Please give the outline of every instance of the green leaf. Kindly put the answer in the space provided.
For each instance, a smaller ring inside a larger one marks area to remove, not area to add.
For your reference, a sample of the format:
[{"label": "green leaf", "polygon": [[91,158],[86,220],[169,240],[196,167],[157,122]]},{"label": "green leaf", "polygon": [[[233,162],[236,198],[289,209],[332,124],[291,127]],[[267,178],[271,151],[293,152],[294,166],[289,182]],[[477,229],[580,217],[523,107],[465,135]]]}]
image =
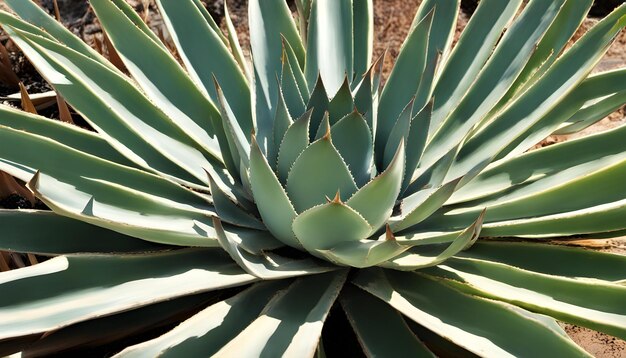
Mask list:
[{"label": "green leaf", "polygon": [[125,78],[96,62],[57,43],[4,26],[6,30],[12,33],[12,38],[29,57],[43,75],[67,101],[76,110],[117,150],[132,161],[148,170],[157,172],[197,188],[202,188],[206,178],[202,167],[213,166],[196,148],[186,144],[190,139]]},{"label": "green leaf", "polygon": [[488,62],[485,63],[477,77],[471,77],[472,85],[467,90],[460,93],[462,100],[456,105],[452,107],[452,111],[442,123],[436,115],[431,126],[437,126],[438,130],[430,135],[430,140],[425,150],[421,165],[428,167],[447,154],[453,148],[462,143],[467,134],[491,109],[502,97],[522,70],[535,49],[535,45],[557,15],[564,0],[554,1],[531,1],[524,9],[520,15],[502,37]]},{"label": "green leaf", "polygon": [[[193,82],[166,49],[159,45],[148,35],[141,31],[136,31],[136,25],[127,17],[123,11],[110,1],[95,0],[91,3],[96,15],[126,66],[133,77],[156,106],[160,109],[189,137],[200,147],[216,158],[221,158],[219,145],[210,121],[206,119],[208,114],[210,118],[218,116],[218,112],[201,91],[197,89]],[[186,88],[185,92],[179,89]]]},{"label": "green leaf", "polygon": [[559,135],[568,134],[572,134],[583,130],[603,119],[621,107],[626,103],[626,90],[614,94],[607,98],[586,107],[580,110],[574,115],[568,119],[568,123],[565,125],[560,127],[554,134]]},{"label": "green leaf", "polygon": [[28,210],[0,210],[0,225],[3,229],[3,234],[0,238],[0,250],[53,255],[75,253],[87,253],[144,252],[162,250],[168,247],[153,244],[142,240],[119,234],[115,232],[58,215],[50,211]]},{"label": "green leaf", "polygon": [[505,96],[492,111],[494,114],[508,102],[518,96],[525,90],[533,86],[558,58],[570,39],[581,25],[593,3],[592,0],[567,0],[560,9],[559,13],[542,38],[537,44],[537,48],[520,74]]},{"label": "green leaf", "polygon": [[434,100],[430,100],[411,120],[409,129],[407,132],[405,141],[407,150],[405,170],[405,175],[403,180],[401,193],[404,193],[408,187],[421,159],[422,154],[425,147],[428,134],[428,129],[432,114]]},{"label": "green leaf", "polygon": [[[485,212],[483,211],[473,224],[463,231],[449,244],[422,245],[418,242],[416,246],[398,256],[392,260],[381,264],[380,266],[397,270],[408,271],[412,271],[441,264],[461,251],[471,247],[474,243],[478,239],[484,219]],[[409,241],[401,244],[411,244]]]},{"label": "green leaf", "polygon": [[436,99],[429,131],[430,136],[436,131],[444,120],[459,104],[491,55],[493,50],[503,31],[517,12],[522,2],[521,0],[502,1],[498,0],[482,0],[466,26],[446,63],[444,64],[436,84],[433,95]]},{"label": "green leaf", "polygon": [[314,207],[297,216],[293,223],[293,230],[299,240],[307,250],[326,250],[331,249],[337,245],[347,242],[355,242],[367,238],[372,231],[372,228],[366,220],[358,213],[350,207],[335,199],[331,202]]},{"label": "green leaf", "polygon": [[436,188],[422,190],[403,199],[402,204],[402,214],[390,219],[390,227],[394,232],[398,232],[408,228],[420,222],[428,217],[441,207],[450,197],[454,192],[461,178],[459,178]]},{"label": "green leaf", "polygon": [[[58,179],[72,182],[76,187],[80,187],[79,183],[98,180],[114,183],[121,187],[142,192],[152,196],[159,197],[169,201],[167,206],[176,207],[185,206],[198,209],[210,209],[204,196],[196,192],[183,187],[165,178],[134,168],[120,165],[67,146],[45,137],[9,127],[0,126],[0,142],[5,144],[0,147],[0,158],[42,171]],[[67,170],[80,168],[81,176],[77,176],[73,170]],[[45,156],[40,154],[45,152]]]},{"label": "green leaf", "polygon": [[210,27],[220,38],[225,45],[228,45],[229,41],[224,35],[221,30],[219,26],[215,21],[212,16],[206,8],[202,1],[203,0],[193,0],[194,4],[200,12]]},{"label": "green leaf", "polygon": [[28,268],[0,273],[0,286],[4,293],[0,298],[0,339],[15,337],[54,330],[93,318],[104,316],[187,295],[246,284],[257,280],[252,276],[246,274],[218,250],[193,249],[129,256],[109,255],[87,256],[61,256]]},{"label": "green leaf", "polygon": [[546,314],[567,322],[587,327],[622,338],[626,337],[626,311],[623,304],[626,294],[626,287],[597,280],[574,279],[541,274],[498,263],[466,258],[450,259],[445,265],[430,271],[431,273],[457,281],[453,285],[466,292],[511,303],[541,314]]},{"label": "green leaf", "polygon": [[[626,71],[622,70],[612,71],[590,76],[569,93],[551,110],[539,120],[526,129],[524,133],[513,140],[499,153],[497,159],[516,156],[526,151],[550,134],[560,128],[569,126],[566,122],[581,121],[580,123],[572,124],[572,129],[583,128],[597,120],[601,119],[602,112],[609,114],[607,106],[610,108],[617,105],[615,102],[620,100],[618,92],[626,90]],[[579,113],[582,118],[578,117]]]},{"label": "green leaf", "polygon": [[281,183],[285,183],[292,167],[294,163],[300,155],[307,147],[309,143],[309,125],[311,117],[311,111],[308,112],[291,124],[287,130],[280,144],[280,148],[277,161],[277,170]]},{"label": "green leaf", "polygon": [[[273,138],[272,145],[268,149],[268,160],[272,167],[276,169],[280,146],[287,131],[293,122],[292,117],[289,112],[285,103],[282,91],[279,91],[279,99],[274,118],[272,132]],[[307,141],[308,143],[308,136]]]},{"label": "green leaf", "polygon": [[403,45],[389,77],[381,94],[378,115],[379,120],[377,125],[375,145],[376,163],[381,165],[385,147],[393,127],[403,110],[415,95],[419,87],[422,74],[428,58],[429,35],[434,17],[434,11],[431,11],[412,28]]},{"label": "green leaf", "polygon": [[626,6],[622,6],[591,29],[545,73],[537,83],[487,125],[477,134],[469,139],[462,147],[451,169],[450,176],[462,174],[469,168],[501,151],[506,144],[520,135],[532,124],[539,120],[560,100],[588,75],[606,51],[614,38],[626,24]]},{"label": "green leaf", "polygon": [[314,138],[317,140],[322,139],[326,134],[330,132],[331,128],[330,122],[329,119],[329,113],[325,112],[320,124],[317,130],[317,133]]},{"label": "green leaf", "polygon": [[598,205],[567,212],[530,218],[512,220],[490,223],[485,226],[482,235],[486,237],[495,237],[510,236],[535,238],[558,237],[599,233],[621,230],[626,228],[626,224],[620,219],[624,217],[626,210],[626,200],[623,199],[618,201]]},{"label": "green leaf", "polygon": [[360,83],[358,83],[354,91],[354,103],[357,110],[361,113],[363,113],[367,123],[372,133],[372,138],[375,138],[376,133],[378,104],[379,92],[378,88],[374,88],[374,76],[376,75],[375,70],[380,68],[380,64],[385,54],[382,54],[369,69],[363,77]]},{"label": "green leaf", "polygon": [[351,267],[362,268],[374,266],[379,264],[385,261],[390,260],[409,249],[408,246],[401,245],[392,239],[384,239],[380,240],[365,240],[346,242],[339,244],[328,250],[315,250],[328,260],[337,264]]},{"label": "green leaf", "polygon": [[268,304],[258,318],[215,354],[216,357],[278,356],[309,357],[313,355],[318,345],[322,330],[322,326],[346,279],[347,271],[317,275],[299,279],[287,289],[279,292]]},{"label": "green leaf", "polygon": [[[232,157],[236,165],[242,163],[238,167],[239,171],[241,172],[249,168],[250,154],[250,144],[247,138],[248,133],[244,132],[244,130],[240,125],[232,106],[227,100],[221,87],[216,80],[215,85],[220,106],[221,120],[226,138],[227,139]],[[249,132],[250,136],[253,132]]]},{"label": "green leaf", "polygon": [[296,210],[302,212],[316,205],[324,203],[327,197],[333,197],[338,191],[343,200],[347,200],[358,189],[345,163],[331,142],[330,135],[326,135],[306,148],[295,161],[287,177],[286,190],[293,203]]},{"label": "green leaf", "polygon": [[213,218],[213,225],[217,233],[217,237],[219,242],[222,247],[240,267],[250,274],[264,280],[281,279],[298,276],[317,274],[334,270],[337,268],[310,258],[296,260],[282,257],[276,254],[261,252],[254,254],[242,249],[242,241],[246,238],[224,231],[219,219]]},{"label": "green leaf", "polygon": [[[452,212],[447,214],[447,219],[452,223],[458,218],[476,211],[481,207],[489,207],[487,222],[510,220],[562,213],[580,210],[580,214],[593,213],[589,208],[626,199],[624,193],[616,192],[614,188],[618,187],[621,180],[626,179],[626,159],[623,158],[603,168],[595,168],[575,167],[515,189],[510,191],[504,195],[472,203],[470,210],[457,208]],[[580,193],[592,193],[594,194],[581,196]]]},{"label": "green leaf", "polygon": [[186,320],[172,330],[161,336],[145,342],[128,347],[117,355],[121,358],[127,358],[151,356],[170,357],[191,356],[213,355],[222,347],[232,339],[256,319],[263,309],[279,291],[287,286],[289,280],[281,280],[258,283],[244,291],[228,299],[214,304]]},{"label": "green leaf", "polygon": [[307,103],[310,98],[310,93],[306,79],[297,57],[293,48],[289,42],[285,37],[281,35],[283,43],[283,47],[289,63],[291,71],[293,74],[296,81],[299,92],[303,100]]},{"label": "green leaf", "polygon": [[[191,78],[204,92],[210,96],[215,104],[218,100],[218,96],[214,86],[213,78],[215,77],[223,87],[224,95],[232,107],[235,115],[244,133],[251,133],[253,127],[250,97],[250,89],[244,73],[218,34],[204,18],[196,5],[190,0],[158,0],[159,8],[174,42]],[[180,93],[186,94],[188,90]]]},{"label": "green leaf", "polygon": [[353,16],[353,35],[354,57],[353,63],[354,73],[354,79],[359,79],[359,76],[363,75],[368,71],[372,57],[373,52],[374,32],[374,17],[373,10],[374,6],[372,0],[353,0],[352,8]]},{"label": "green leaf", "polygon": [[[409,196],[421,190],[439,186],[444,182],[449,169],[453,162],[458,151],[458,146],[453,148],[435,163],[429,166],[423,167],[418,167],[413,174],[409,185],[404,193],[404,197]],[[411,173],[407,173],[408,176]]]},{"label": "green leaf", "polygon": [[[471,250],[464,251],[460,256],[500,263],[522,269],[545,274],[573,278],[586,278],[607,281],[619,281],[626,278],[626,256],[608,253],[587,249],[571,247],[560,245],[550,245],[528,242],[504,242],[481,240],[474,245]],[[531,256],[533,260],[527,259]],[[555,261],[555,257],[560,258]]]},{"label": "green leaf", "polygon": [[69,354],[73,350],[89,350],[92,346],[96,350],[104,345],[113,345],[122,338],[134,335],[143,334],[151,330],[162,328],[178,323],[181,317],[191,314],[199,309],[214,297],[215,293],[209,293],[182,297],[117,314],[78,323],[56,331],[48,332],[38,340],[19,349],[23,355],[42,356],[57,354]]},{"label": "green leaf", "polygon": [[341,119],[331,127],[331,136],[335,147],[347,165],[358,187],[365,185],[372,177],[371,171],[373,163],[373,151],[372,134],[365,120],[359,112],[355,111]]},{"label": "green leaf", "polygon": [[437,280],[423,274],[377,270],[360,271],[353,283],[387,303],[404,315],[430,330],[475,354],[482,356],[589,356],[585,351],[538,316],[530,314],[511,305],[462,293]]},{"label": "green leaf", "polygon": [[[386,304],[364,292],[351,286],[346,286],[340,299],[341,304],[365,354],[370,357],[398,356],[425,357],[436,357],[428,349],[415,335],[407,325],[401,314]],[[371,322],[384,323],[384,329],[376,325]]]},{"label": "green leaf", "polygon": [[103,180],[93,179],[75,179],[71,184],[38,172],[28,184],[28,188],[49,207],[58,214],[79,220],[124,234],[153,242],[183,246],[197,246],[214,247],[218,244],[213,230],[205,231],[198,227],[198,223],[205,221],[208,214],[212,214],[212,210],[200,210],[159,197]]},{"label": "green leaf", "polygon": [[[241,70],[244,74],[249,82],[253,79],[249,69],[239,41],[237,33],[231,18],[227,3],[224,1],[224,18],[226,25],[228,41],[231,49],[231,51]],[[215,32],[219,33],[219,30],[214,29]]]},{"label": "green leaf", "polygon": [[340,88],[336,92],[330,92],[335,94],[331,101],[329,102],[328,107],[329,116],[330,124],[333,125],[339,121],[342,118],[354,111],[355,106],[354,101],[350,88],[349,82],[347,77],[344,77],[344,81],[342,83]]},{"label": "green leaf", "polygon": [[[297,63],[294,65],[291,64],[289,57],[287,54],[287,49],[283,47],[283,60],[280,76],[280,89],[281,91],[290,113],[295,117],[301,116],[305,111],[305,103],[295,75],[292,68],[295,67],[299,70]],[[285,39],[282,43],[285,44]]]},{"label": "green leaf", "polygon": [[291,225],[297,214],[277,177],[275,175],[261,151],[253,136],[250,154],[250,174],[251,188],[261,217],[270,232],[279,240],[284,243],[293,247],[301,247],[292,230]]},{"label": "green leaf", "polygon": [[500,196],[511,188],[523,187],[542,179],[557,175],[571,168],[578,168],[575,174],[570,171],[566,176],[581,176],[616,163],[626,158],[626,144],[623,139],[626,132],[626,127],[622,126],[608,131],[560,143],[525,153],[517,157],[495,163],[480,174],[473,180],[454,194],[449,203],[452,204],[470,201],[491,196]]},{"label": "green leaf", "polygon": [[117,7],[123,12],[126,17],[131,20],[136,27],[148,36],[155,42],[160,46],[166,49],[166,47],[159,38],[144,21],[136,10],[127,2],[123,0],[112,0],[116,7]]},{"label": "green leaf", "polygon": [[311,5],[307,42],[305,71],[308,85],[312,89],[319,74],[323,80],[329,93],[336,93],[342,85],[346,77],[350,79],[353,78],[354,45],[353,26],[352,0],[312,0]]},{"label": "green leaf", "polygon": [[[126,166],[133,166],[135,165],[119,153],[97,134],[73,125],[68,125],[63,122],[49,119],[45,117],[31,114],[27,112],[5,105],[0,105],[0,125],[42,136],[43,136],[84,153]],[[31,180],[29,178],[21,180],[26,181]]]},{"label": "green leaf", "polygon": [[218,216],[222,220],[235,225],[248,228],[260,230],[266,230],[265,225],[243,208],[239,206],[226,195],[215,182],[209,174],[210,189],[212,201]]},{"label": "green leaf", "polygon": [[320,125],[324,116],[328,109],[329,105],[329,99],[323,83],[320,77],[318,75],[317,81],[313,90],[311,96],[307,105],[307,110],[313,110],[311,120],[309,138],[312,142],[315,138],[316,132]]},{"label": "green leaf", "polygon": [[460,0],[425,0],[420,6],[413,21],[412,27],[417,26],[420,21],[427,17],[430,12],[434,11],[436,16],[433,19],[432,26],[430,30],[426,62],[429,63],[441,53],[444,63],[448,56],[456,28],[456,24],[459,11]]},{"label": "green leaf", "polygon": [[405,107],[397,119],[390,133],[384,148],[384,154],[382,164],[378,167],[386,169],[394,157],[402,141],[405,145],[408,138],[411,121],[413,115],[412,111],[413,109],[414,99],[412,99]]},{"label": "green leaf", "polygon": [[399,194],[404,173],[405,155],[404,142],[401,141],[393,159],[385,171],[361,188],[348,200],[346,204],[358,212],[372,227],[371,235],[383,226],[387,221],[391,215]]},{"label": "green leaf", "polygon": [[[251,0],[248,4],[248,12],[251,48],[255,71],[255,92],[256,100],[255,109],[256,113],[257,139],[264,153],[266,153],[266,141],[270,139],[273,117],[277,103],[278,84],[275,77],[281,72],[282,42],[283,35],[292,47],[301,67],[304,63],[304,50],[289,8],[284,0]],[[263,128],[268,128],[267,134]]]},{"label": "green leaf", "polygon": [[112,64],[99,54],[92,48],[49,15],[39,6],[35,2],[28,0],[6,0],[5,3],[20,17],[25,21],[34,25],[35,31],[31,31],[32,27],[27,25],[16,24],[19,20],[13,16],[5,12],[0,13],[0,22],[10,25],[24,31],[39,35],[51,40],[57,41],[78,52],[106,66],[111,70],[118,71]]}]

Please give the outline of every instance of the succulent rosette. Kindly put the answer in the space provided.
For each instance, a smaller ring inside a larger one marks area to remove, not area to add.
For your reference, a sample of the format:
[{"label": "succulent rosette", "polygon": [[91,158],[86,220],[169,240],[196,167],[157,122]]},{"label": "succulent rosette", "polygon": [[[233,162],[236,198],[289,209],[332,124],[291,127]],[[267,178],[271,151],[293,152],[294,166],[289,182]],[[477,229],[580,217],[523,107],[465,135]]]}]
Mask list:
[{"label": "succulent rosette", "polygon": [[[552,239],[616,237],[626,233],[626,126],[528,152],[548,135],[580,132],[626,103],[626,69],[590,74],[626,23],[626,5],[619,7],[566,49],[590,7],[592,0],[482,0],[457,43],[452,47],[459,0],[423,0],[388,78],[382,79],[383,56],[373,60],[373,9],[372,0],[296,0],[295,19],[285,0],[249,0],[250,56],[245,56],[227,10],[222,30],[198,0],[156,0],[173,45],[156,35],[124,0],[90,0],[116,61],[111,61],[78,38],[30,0],[5,0],[15,14],[0,12],[0,24],[47,81],[88,124],[89,130],[0,105],[0,169],[23,181],[51,210],[0,210],[0,249],[54,256],[41,264],[0,274],[0,353],[36,356],[104,346],[121,356],[319,356],[336,354],[337,344],[328,344],[338,326],[351,331],[367,356],[477,355],[482,356],[588,356],[567,336],[556,319],[626,338],[626,257],[551,244]],[[329,313],[350,323],[325,328]]]}]

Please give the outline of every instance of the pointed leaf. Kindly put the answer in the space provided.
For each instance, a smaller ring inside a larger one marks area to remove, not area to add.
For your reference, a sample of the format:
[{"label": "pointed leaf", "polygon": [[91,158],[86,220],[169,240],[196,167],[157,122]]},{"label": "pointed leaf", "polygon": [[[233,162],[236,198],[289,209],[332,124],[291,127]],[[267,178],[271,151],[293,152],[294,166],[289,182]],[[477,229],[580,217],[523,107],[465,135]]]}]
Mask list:
[{"label": "pointed leaf", "polygon": [[[180,128],[199,145],[216,158],[220,158],[219,146],[211,122],[205,117],[214,117],[218,115],[217,110],[194,84],[182,68],[170,54],[167,50],[160,46],[148,35],[141,31],[136,31],[136,25],[116,5],[109,1],[95,0],[91,4],[99,20],[124,63],[133,77],[152,101],[159,108]],[[180,88],[188,89],[181,92]]]},{"label": "pointed leaf", "polygon": [[307,105],[307,110],[313,110],[310,127],[311,127],[309,135],[310,140],[313,141],[324,115],[328,111],[329,103],[329,99],[323,83],[320,77],[318,75],[317,81],[314,88],[311,92],[310,100]]},{"label": "pointed leaf", "polygon": [[[0,274],[0,283],[4,293],[0,298],[0,339],[50,331],[92,318],[111,314],[182,296],[250,283],[256,280],[253,276],[246,274],[218,250],[193,249],[121,257],[117,255],[79,256],[58,257],[28,268]],[[21,287],[30,287],[27,295]],[[110,297],[118,298],[111,301]]]},{"label": "pointed leaf", "polygon": [[[403,314],[428,329],[477,355],[488,356],[550,355],[559,356],[590,356],[571,340],[539,317],[517,308],[511,305],[462,293],[425,274],[372,270],[361,272],[353,282],[361,288],[389,304]],[[476,312],[480,312],[480,319],[477,319]]]},{"label": "pointed leaf", "polygon": [[515,15],[522,2],[521,0],[502,1],[498,0],[482,0],[463,31],[449,58],[442,69],[433,94],[435,98],[433,117],[429,132],[432,135],[443,121],[460,102],[474,82],[477,76],[490,56],[503,31]]},{"label": "pointed leaf", "polygon": [[329,136],[325,137],[315,142],[305,149],[295,161],[287,178],[286,190],[293,203],[296,210],[302,212],[316,205],[324,203],[327,197],[332,197],[339,191],[342,199],[347,199],[358,189],[345,163],[333,145]]},{"label": "pointed leaf", "polygon": [[459,183],[460,178],[435,188],[419,191],[403,199],[402,204],[402,209],[403,213],[399,216],[395,217],[390,220],[390,227],[394,232],[398,232],[408,228],[420,222],[428,217],[441,207],[451,197]]},{"label": "pointed leaf", "polygon": [[338,91],[346,77],[353,78],[353,66],[354,50],[352,0],[314,0],[311,5],[308,33],[305,70],[309,88],[313,88],[318,75],[319,74],[327,87],[329,93],[334,93]]},{"label": "pointed leaf", "polygon": [[[371,357],[392,355],[397,356],[426,357],[435,357],[410,329],[401,314],[388,305],[363,291],[347,285],[340,299],[341,304],[351,325],[359,339],[360,344],[366,354]],[[372,322],[384,322],[384,329],[370,323]]]},{"label": "pointed leaf", "polygon": [[401,254],[394,259],[381,264],[380,266],[396,270],[409,271],[413,271],[441,264],[453,256],[470,247],[478,239],[484,219],[485,212],[483,211],[473,224],[459,234],[450,244],[428,245],[418,245]]},{"label": "pointed leaf", "polygon": [[[23,30],[42,36],[48,39],[57,41],[82,54],[106,66],[111,70],[118,71],[113,65],[78,37],[73,34],[60,23],[46,12],[33,1],[15,0],[6,0],[5,3],[21,18],[30,24],[25,25],[16,24],[15,22],[21,22],[14,17],[4,12],[0,16],[2,22]],[[33,29],[29,25],[34,24]]]},{"label": "pointed leaf", "polygon": [[279,91],[279,99],[274,118],[272,134],[273,136],[272,146],[268,147],[268,160],[274,169],[276,168],[280,146],[287,131],[293,122],[292,117],[288,110],[283,97],[282,91]]},{"label": "pointed leaf", "polygon": [[228,299],[214,304],[188,319],[172,330],[161,336],[145,342],[128,347],[114,357],[122,358],[137,358],[149,356],[155,356],[168,357],[213,355],[258,317],[262,310],[279,291],[287,286],[288,280],[278,280],[259,283]]},{"label": "pointed leaf", "polygon": [[253,137],[251,148],[250,161],[250,174],[251,188],[263,222],[271,233],[279,240],[284,243],[293,247],[298,247],[302,246],[298,242],[291,228],[291,224],[297,215],[289,199],[277,177],[276,177]]},{"label": "pointed leaf", "polygon": [[453,259],[436,269],[428,271],[435,275],[456,280],[451,284],[466,292],[504,301],[541,314],[546,314],[567,322],[585,326],[622,338],[626,337],[626,311],[622,303],[626,294],[626,287],[594,280],[573,279],[537,273],[498,263],[473,259]]},{"label": "pointed leaf", "polygon": [[371,132],[364,118],[358,112],[354,112],[339,120],[336,124],[331,127],[331,136],[334,144],[337,150],[346,163],[358,187],[365,185],[371,178],[371,170],[373,163],[373,145]]},{"label": "pointed leaf", "polygon": [[270,253],[266,253],[262,252],[255,255],[242,249],[241,245],[244,238],[224,231],[219,219],[214,218],[213,222],[217,233],[217,237],[222,247],[240,267],[250,274],[264,280],[281,279],[298,276],[317,274],[334,270],[336,268],[321,262],[308,258],[309,259],[295,260],[283,257]]},{"label": "pointed leaf", "polygon": [[361,268],[369,267],[377,265],[385,261],[390,260],[409,249],[409,247],[401,245],[393,240],[383,240],[374,241],[370,240],[364,240],[352,242],[345,242],[335,246],[331,249],[327,250],[317,250],[317,252],[330,261],[340,265]]},{"label": "pointed leaf", "polygon": [[261,230],[266,230],[265,225],[256,218],[232,201],[220,188],[215,182],[209,174],[210,189],[212,201],[216,211],[220,219],[227,222],[238,226]]},{"label": "pointed leaf", "polygon": [[[227,35],[231,51],[241,70],[247,78],[249,83],[251,80],[251,74],[240,44],[237,33],[231,18],[227,3],[224,1],[224,19],[226,23]],[[220,31],[214,30],[218,33]]]},{"label": "pointed leaf", "polygon": [[406,145],[406,156],[405,175],[403,181],[401,193],[403,193],[408,187],[415,173],[421,159],[423,151],[425,147],[428,134],[428,129],[432,114],[433,104],[433,100],[431,100],[411,119],[410,127],[405,141]]},{"label": "pointed leaf", "polygon": [[376,162],[381,164],[384,154],[384,150],[390,134],[397,118],[399,117],[406,105],[416,93],[420,84],[420,79],[427,62],[429,35],[435,12],[431,11],[412,28],[403,45],[389,77],[381,94],[378,112],[378,121],[375,144]]},{"label": "pointed leaf", "polygon": [[353,31],[354,37],[353,41],[354,51],[354,80],[359,79],[360,76],[366,73],[370,65],[372,59],[374,36],[374,16],[373,12],[374,6],[372,0],[353,0]]},{"label": "pointed leaf", "polygon": [[308,134],[311,112],[310,110],[308,112],[291,124],[287,130],[280,144],[280,149],[277,161],[277,169],[281,182],[285,184],[289,173],[295,161],[307,147],[309,143],[309,134]]},{"label": "pointed leaf", "polygon": [[341,202],[334,201],[314,207],[297,216],[293,223],[293,228],[294,232],[303,246],[309,250],[326,250],[331,249],[337,245],[348,242],[357,242],[369,236],[372,228],[364,218],[355,211]]},{"label": "pointed leaf", "polygon": [[265,151],[265,134],[260,129],[264,127],[270,128],[277,103],[278,85],[275,78],[281,73],[282,41],[282,36],[287,39],[294,51],[300,65],[304,65],[304,50],[289,8],[284,0],[250,0],[248,4],[248,13],[250,33],[250,40],[255,72],[256,86],[255,90],[256,102],[254,109],[256,113],[256,124],[259,129],[257,139],[264,153]]},{"label": "pointed leaf", "polygon": [[191,78],[213,101],[213,103],[217,103],[218,99],[213,80],[214,76],[223,87],[224,95],[232,107],[235,115],[244,133],[251,133],[253,127],[250,97],[250,89],[244,73],[218,34],[205,19],[198,7],[190,0],[158,0],[159,8],[179,53]]},{"label": "pointed leaf", "polygon": [[23,252],[52,255],[74,253],[87,253],[142,252],[154,251],[168,248],[124,235],[79,221],[70,219],[53,213],[49,211],[29,210],[0,210],[0,225],[3,229],[3,234],[0,238],[0,250],[5,251]]},{"label": "pointed leaf", "polygon": [[510,87],[525,65],[535,49],[535,45],[557,15],[565,0],[547,1],[534,1],[529,3],[502,37],[488,62],[485,63],[479,75],[470,79],[471,87],[461,93],[462,99],[457,105],[450,108],[451,112],[443,122],[436,116],[431,125],[439,126],[437,131],[433,133],[424,153],[423,166],[430,166],[448,153],[453,148],[460,144],[472,127],[482,120]]},{"label": "pointed leaf", "polygon": [[401,185],[404,172],[405,154],[403,141],[401,141],[399,146],[392,161],[385,171],[367,184],[358,191],[347,201],[347,205],[361,214],[372,227],[372,234],[382,227],[391,215],[401,189]]},{"label": "pointed leaf", "polygon": [[348,79],[344,77],[344,80],[340,88],[336,92],[330,92],[335,94],[331,101],[329,102],[328,106],[328,110],[330,118],[330,124],[333,125],[339,121],[340,119],[354,111],[354,100],[352,96]]},{"label": "pointed leaf", "polygon": [[273,356],[308,357],[313,355],[320,339],[323,324],[344,283],[347,271],[312,276],[299,279],[287,289],[279,292],[268,304],[258,318],[214,355],[217,357],[229,357],[238,356],[243,357],[264,355]]}]

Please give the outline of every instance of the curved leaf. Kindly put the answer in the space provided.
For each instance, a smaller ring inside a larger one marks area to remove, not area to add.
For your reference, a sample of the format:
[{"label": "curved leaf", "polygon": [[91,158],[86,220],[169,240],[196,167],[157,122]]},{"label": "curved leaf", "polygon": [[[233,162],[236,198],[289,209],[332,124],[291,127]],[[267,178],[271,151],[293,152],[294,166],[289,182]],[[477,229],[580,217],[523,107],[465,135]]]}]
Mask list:
[{"label": "curved leaf", "polygon": [[296,160],[287,178],[286,190],[297,211],[301,212],[325,202],[327,197],[332,197],[339,191],[342,199],[347,199],[358,189],[345,163],[334,147],[328,135],[315,142],[305,149]]},{"label": "curved leaf", "polygon": [[361,288],[389,304],[403,314],[432,331],[475,354],[482,356],[514,357],[522,355],[589,356],[585,351],[538,316],[530,314],[511,305],[462,293],[433,278],[422,274],[397,272],[390,270],[372,270],[360,272],[353,282]]},{"label": "curved leaf", "polygon": [[391,215],[401,188],[402,179],[404,174],[405,155],[404,142],[401,141],[393,159],[385,171],[377,177],[361,188],[345,203],[358,212],[372,227],[372,234],[382,227]]},{"label": "curved leaf", "polygon": [[53,255],[76,253],[82,253],[147,252],[168,249],[168,247],[154,244],[149,242],[134,238],[58,215],[50,211],[28,210],[0,210],[0,225],[3,229],[3,233],[0,237],[0,250]]},{"label": "curved leaf", "polygon": [[278,179],[273,172],[257,143],[253,136],[250,154],[250,174],[251,188],[263,222],[271,233],[279,240],[288,245],[295,247],[301,247],[292,230],[291,225],[297,214],[282,186]]},{"label": "curved leaf", "polygon": [[370,179],[372,175],[371,171],[373,163],[373,151],[372,134],[365,120],[360,113],[355,111],[341,119],[331,127],[331,136],[335,147],[347,165],[358,187],[365,185]]},{"label": "curved leaf", "polygon": [[128,256],[110,255],[58,257],[34,266],[0,274],[0,285],[4,293],[0,298],[0,339],[50,331],[92,318],[111,314],[186,295],[245,284],[257,280],[252,276],[246,274],[219,251],[194,249],[163,253]]},{"label": "curved leaf", "polygon": [[334,200],[328,203],[311,208],[296,217],[293,223],[293,230],[297,238],[307,250],[326,250],[331,249],[339,244],[347,242],[355,242],[366,238],[372,232],[372,228],[366,220],[354,210],[337,200]]},{"label": "curved leaf", "polygon": [[288,284],[287,280],[261,282],[226,300],[214,304],[185,321],[172,330],[157,338],[128,347],[114,357],[138,358],[148,356],[172,357],[201,355],[213,355],[240,332],[253,322],[275,295]]},{"label": "curved leaf", "polygon": [[[424,357],[436,357],[414,334],[403,319],[401,314],[386,304],[364,292],[351,286],[347,286],[340,298],[341,304],[351,325],[354,330],[365,353],[368,357],[399,356]],[[384,323],[384,329],[371,323]]]}]

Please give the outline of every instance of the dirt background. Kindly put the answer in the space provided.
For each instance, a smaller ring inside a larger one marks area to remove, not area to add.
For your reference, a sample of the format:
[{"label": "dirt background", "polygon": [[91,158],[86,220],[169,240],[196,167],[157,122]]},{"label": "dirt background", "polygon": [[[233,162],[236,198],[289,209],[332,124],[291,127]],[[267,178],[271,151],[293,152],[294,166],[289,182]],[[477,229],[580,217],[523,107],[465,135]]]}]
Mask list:
[{"label": "dirt background", "polygon": [[[375,58],[385,50],[389,51],[383,69],[384,76],[388,75],[410,26],[420,0],[374,0],[375,8]],[[87,0],[58,0],[62,22],[76,34],[92,45],[103,40],[101,30],[99,25],[89,8]],[[583,328],[567,324],[562,325],[573,339],[595,357],[626,358],[626,342],[607,335]],[[0,41],[8,48],[13,69],[24,83],[29,93],[43,92],[50,89],[28,62],[11,43],[7,43],[7,37],[0,31]],[[577,134],[568,136],[552,136],[543,141],[539,146],[544,146],[616,127],[626,122],[626,107],[622,108],[591,127]],[[623,31],[593,72],[598,72],[626,66],[626,31]],[[239,39],[247,55],[249,39],[248,37],[246,0],[227,0],[233,22],[239,33]],[[126,0],[146,19],[148,24],[158,33],[163,33],[164,38],[168,38],[163,22],[152,0]],[[610,10],[626,0],[601,0],[596,2],[588,17],[574,37],[576,40]],[[476,6],[477,1],[464,0],[457,24],[457,30],[454,41],[456,42]],[[626,255],[625,239],[606,240],[594,241],[593,245],[600,249]],[[203,0],[207,8],[223,27],[223,0]],[[0,207],[28,207],[29,203],[20,197],[0,198]],[[0,82],[0,97],[15,93],[18,89],[13,85]],[[52,14],[54,13],[52,0],[39,0],[40,4]],[[52,118],[57,118],[59,114],[55,108],[50,108],[39,113]],[[6,9],[4,1],[0,0],[0,9]]]}]

